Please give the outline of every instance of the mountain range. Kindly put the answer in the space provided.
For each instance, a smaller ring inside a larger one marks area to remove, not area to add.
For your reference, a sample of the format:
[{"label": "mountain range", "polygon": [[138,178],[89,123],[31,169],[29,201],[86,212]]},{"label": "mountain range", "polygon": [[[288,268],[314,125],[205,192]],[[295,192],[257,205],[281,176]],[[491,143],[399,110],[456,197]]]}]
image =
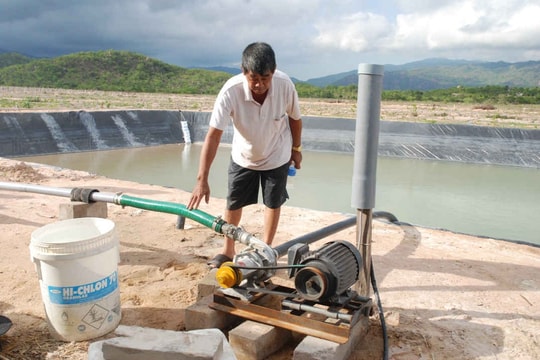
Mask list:
[{"label": "mountain range", "polygon": [[[458,86],[471,87],[490,86],[529,87],[540,87],[540,61],[532,61],[512,63],[504,62],[485,62],[461,60],[455,60],[440,58],[432,58],[400,65],[384,64],[383,89],[388,90],[420,90],[420,91],[449,88]],[[304,82],[318,87],[355,85],[358,81],[358,74],[356,69],[350,71],[302,81],[292,78],[296,82]],[[208,68],[235,74],[239,72],[237,68],[217,67],[215,68]]]},{"label": "mountain range", "polygon": [[[540,86],[540,61],[532,61],[512,63],[504,62],[486,62],[432,58],[400,65],[384,64],[383,90],[416,90],[420,91],[451,88],[457,86],[470,87],[491,86],[525,87],[529,88]],[[49,60],[53,62],[62,62],[62,68],[66,68],[66,61],[74,70],[69,74],[73,77],[73,71],[85,71],[84,67],[78,68],[72,64],[81,60],[82,55],[87,59],[89,53],[93,55],[91,59],[102,62],[105,56],[108,60],[107,64],[99,66],[115,66],[119,63],[125,63],[127,59],[141,70],[141,62],[147,67],[149,61],[153,61],[154,65],[151,70],[156,72],[156,63],[159,69],[165,69],[169,77],[178,72],[184,73],[189,70],[197,71],[202,70],[212,74],[239,74],[239,68],[221,67],[204,67],[188,69],[164,63],[146,56],[129,52],[106,51],[85,53],[80,56],[72,54],[49,59],[40,59],[14,53],[0,52],[0,85],[31,86],[27,77],[42,78],[48,75],[42,71],[51,71],[52,67],[30,66],[37,61],[41,66],[43,60]],[[323,88],[329,86],[334,87],[356,85],[358,81],[357,69],[350,71],[302,81],[292,78],[295,83],[306,83],[310,85]],[[14,78],[24,78],[25,82],[21,84],[13,83]],[[111,65],[110,55],[114,53],[115,64]],[[29,74],[29,72],[42,70],[41,74]],[[207,77],[201,73],[195,73],[191,75]],[[145,75],[152,78],[152,72]],[[211,76],[207,81],[213,81]],[[122,76],[118,72],[116,76]],[[155,72],[155,76],[161,75]],[[83,78],[82,74],[77,78]],[[17,76],[12,75],[16,72]]]}]

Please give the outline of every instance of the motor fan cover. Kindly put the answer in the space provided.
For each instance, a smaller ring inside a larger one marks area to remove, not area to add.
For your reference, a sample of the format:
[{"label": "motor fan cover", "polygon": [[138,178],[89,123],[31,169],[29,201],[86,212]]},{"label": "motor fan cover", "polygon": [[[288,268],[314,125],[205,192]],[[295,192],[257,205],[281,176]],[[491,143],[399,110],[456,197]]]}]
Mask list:
[{"label": "motor fan cover", "polygon": [[294,282],[296,290],[301,297],[307,300],[324,302],[330,301],[334,298],[338,297],[349,289],[358,280],[360,272],[362,268],[362,260],[360,252],[350,243],[346,241],[335,241],[326,244],[318,250],[311,251],[301,257],[300,264],[305,265],[296,274]]}]

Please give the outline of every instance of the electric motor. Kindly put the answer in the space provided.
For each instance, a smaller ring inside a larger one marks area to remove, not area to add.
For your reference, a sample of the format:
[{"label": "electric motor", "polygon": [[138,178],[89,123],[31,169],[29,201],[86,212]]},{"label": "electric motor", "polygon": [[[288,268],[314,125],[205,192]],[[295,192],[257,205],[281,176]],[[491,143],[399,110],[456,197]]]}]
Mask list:
[{"label": "electric motor", "polygon": [[299,264],[304,265],[296,272],[295,281],[295,287],[299,295],[306,300],[324,302],[333,302],[346,292],[358,280],[360,272],[362,268],[362,260],[360,252],[351,243],[344,241],[334,241],[326,244],[317,250],[307,252],[302,255]]}]

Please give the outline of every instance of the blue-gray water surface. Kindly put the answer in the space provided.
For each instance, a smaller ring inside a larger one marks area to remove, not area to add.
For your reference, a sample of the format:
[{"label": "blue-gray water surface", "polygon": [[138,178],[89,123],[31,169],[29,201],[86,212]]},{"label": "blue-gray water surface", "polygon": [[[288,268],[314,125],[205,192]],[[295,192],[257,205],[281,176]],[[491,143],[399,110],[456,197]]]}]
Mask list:
[{"label": "blue-gray water surface", "polygon": [[[540,169],[434,161],[379,157],[377,166],[375,210],[392,212],[400,221],[416,225],[446,229],[457,232],[509,240],[540,244]],[[22,161],[40,163],[94,173],[112,178],[172,187],[191,191],[195,183],[201,147],[198,143],[191,145],[177,144],[151,147],[51,155],[17,158]],[[286,205],[305,208],[354,214],[356,210],[351,207],[351,192],[353,155],[340,153],[304,152],[304,161],[296,176],[289,178],[288,188],[290,199]],[[226,194],[226,172],[229,160],[230,146],[221,146],[211,169],[210,180],[212,196],[224,198]]]}]

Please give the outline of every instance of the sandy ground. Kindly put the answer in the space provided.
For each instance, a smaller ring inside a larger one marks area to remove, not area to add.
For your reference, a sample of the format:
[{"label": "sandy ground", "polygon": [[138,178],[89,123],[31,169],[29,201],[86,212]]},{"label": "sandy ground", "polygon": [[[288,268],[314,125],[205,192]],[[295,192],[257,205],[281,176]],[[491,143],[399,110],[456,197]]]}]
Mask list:
[{"label": "sandy ground", "polygon": [[[540,248],[407,225],[396,225],[373,221],[373,262],[387,324],[391,359],[540,359]],[[187,219],[185,230],[176,229],[177,216],[108,204],[108,216],[114,221],[121,244],[121,261],[119,265],[120,289],[123,316],[120,324],[175,330],[184,330],[184,309],[195,302],[198,282],[207,274],[206,260],[218,252],[222,244],[222,237],[200,224]],[[36,273],[29,255],[31,233],[42,226],[57,221],[59,204],[67,202],[68,198],[46,195],[0,190],[0,299],[0,312],[13,320],[14,324],[10,331],[0,338],[2,349],[0,359],[86,359],[88,342],[64,342],[53,340],[48,331]],[[191,194],[175,189],[116,180],[74,171],[31,166],[15,161],[0,158],[0,181],[20,182],[56,187],[92,187],[104,192],[123,192],[130,195],[186,204]],[[285,207],[275,245],[341,220],[344,215],[298,208]],[[383,345],[381,328],[378,316],[373,316],[367,337],[355,349],[352,359],[381,359]],[[246,209],[243,226],[248,231],[258,235],[262,230],[262,207],[253,206]],[[221,215],[225,200],[212,199],[202,210],[214,215]],[[357,241],[354,226],[328,238]],[[295,343],[291,344],[269,359],[291,359]]]},{"label": "sandy ground", "polygon": [[[387,326],[391,360],[427,359],[540,359],[540,248],[407,225],[394,225],[373,221],[373,261]],[[122,324],[174,330],[184,330],[184,309],[195,302],[198,282],[207,274],[206,260],[221,250],[222,237],[200,224],[187,220],[185,230],[176,229],[176,216],[108,204],[108,217],[114,221],[121,242],[119,271],[122,308]],[[66,343],[52,339],[47,328],[36,271],[30,259],[28,247],[33,230],[58,220],[58,206],[69,199],[54,196],[0,190],[0,313],[9,316],[14,322],[12,329],[0,339],[0,359],[86,359],[88,342]],[[166,94],[144,94],[28,88],[0,87],[0,98],[4,100],[0,111],[56,111],[126,109],[172,109],[210,111],[215,97]],[[540,105],[499,105],[489,108],[471,104],[393,103],[384,101],[381,106],[381,119],[386,120],[439,123],[457,123],[491,126],[538,128],[540,120]],[[31,166],[0,158],[0,181],[21,182],[57,187],[93,187],[105,192],[123,192],[130,195],[187,204],[190,194],[179,190],[100,177],[80,172]],[[275,245],[339,221],[345,215],[285,206]],[[301,99],[302,114],[317,116],[356,118],[356,104],[351,101]],[[367,336],[355,349],[352,359],[381,359],[383,344],[381,327],[378,317],[374,316]],[[257,236],[262,230],[262,207],[253,206],[246,209],[243,226]],[[224,199],[212,199],[209,205],[202,205],[201,210],[220,216],[224,207]],[[350,228],[328,238],[356,241],[355,228]],[[292,358],[293,343],[269,359],[280,360]]]}]

